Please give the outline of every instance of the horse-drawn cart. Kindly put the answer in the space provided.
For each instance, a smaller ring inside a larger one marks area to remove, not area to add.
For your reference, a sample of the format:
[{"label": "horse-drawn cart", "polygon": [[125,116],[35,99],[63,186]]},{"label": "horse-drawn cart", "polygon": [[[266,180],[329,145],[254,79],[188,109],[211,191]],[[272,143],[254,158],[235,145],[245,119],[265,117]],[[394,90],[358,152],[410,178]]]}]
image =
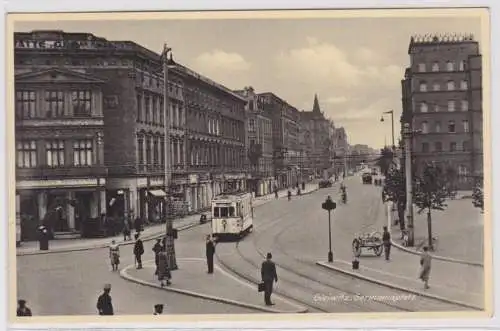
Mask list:
[{"label": "horse-drawn cart", "polygon": [[380,256],[383,251],[383,245],[382,236],[380,232],[373,232],[371,233],[367,233],[359,236],[354,239],[352,243],[352,247],[355,257],[359,257],[361,255],[363,247],[365,249],[372,250],[376,256]]}]

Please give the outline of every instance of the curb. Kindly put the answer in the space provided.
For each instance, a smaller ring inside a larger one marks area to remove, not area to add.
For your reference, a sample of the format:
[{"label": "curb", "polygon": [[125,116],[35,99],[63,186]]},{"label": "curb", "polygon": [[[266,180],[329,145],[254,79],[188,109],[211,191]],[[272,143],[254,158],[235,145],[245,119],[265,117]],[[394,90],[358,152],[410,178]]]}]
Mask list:
[{"label": "curb", "polygon": [[232,305],[271,313],[292,314],[299,313],[292,311],[283,311],[279,310],[256,305],[239,301],[224,298],[200,293],[192,291],[180,289],[173,287],[162,287],[156,284],[142,280],[138,278],[130,276],[127,272],[127,270],[134,266],[133,265],[129,265],[120,271],[120,276],[124,279],[141,285],[159,289],[185,295],[214,301],[218,302]]},{"label": "curb", "polygon": [[484,309],[475,305],[455,300],[450,299],[443,297],[419,291],[401,286],[397,285],[387,282],[378,280],[374,278],[345,270],[337,267],[331,266],[326,263],[322,262],[316,262],[316,264],[324,268],[335,271],[354,277],[373,283],[384,286],[394,289],[411,293],[416,295],[433,299],[444,302],[461,306],[467,308],[475,310],[484,311]]},{"label": "curb", "polygon": [[[109,242],[105,244],[102,244],[84,247],[80,247],[59,249],[44,251],[20,252],[16,252],[16,256],[21,256],[40,255],[49,254],[64,253],[82,251],[90,250],[99,249],[105,248],[109,246]],[[153,234],[143,238],[142,241],[144,242],[148,242],[164,236],[164,233],[160,233],[156,234]],[[177,228],[178,231],[183,231],[194,227],[201,224],[198,222],[194,222]],[[131,245],[135,242],[130,241],[121,244],[118,246],[126,246]]]},{"label": "curb", "polygon": [[[460,264],[478,267],[484,268],[484,264],[479,262],[475,262],[457,259],[446,257],[435,255],[431,255],[432,259],[439,260],[447,262]],[[408,253],[420,256],[422,253],[418,251],[405,247],[391,240],[392,245],[401,250]]]}]

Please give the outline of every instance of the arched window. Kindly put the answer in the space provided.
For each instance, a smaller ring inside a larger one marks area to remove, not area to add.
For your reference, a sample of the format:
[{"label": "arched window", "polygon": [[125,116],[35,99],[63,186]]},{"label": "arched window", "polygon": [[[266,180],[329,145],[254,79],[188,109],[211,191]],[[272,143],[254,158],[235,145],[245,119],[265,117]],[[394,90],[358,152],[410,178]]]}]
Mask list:
[{"label": "arched window", "polygon": [[435,91],[439,91],[440,89],[440,84],[437,82],[436,81],[433,85],[433,90]]},{"label": "arched window", "polygon": [[441,121],[440,123],[439,121],[435,123],[435,131],[436,133],[440,133],[441,131]]},{"label": "arched window", "polygon": [[468,82],[466,80],[462,80],[460,83],[460,89],[463,90],[467,90],[468,88]]},{"label": "arched window", "polygon": [[423,102],[420,105],[420,112],[424,113],[428,112],[428,107],[427,103]]},{"label": "arched window", "polygon": [[469,106],[468,104],[468,100],[462,100],[461,103],[461,110],[464,111],[468,111]]},{"label": "arched window", "polygon": [[449,100],[448,103],[448,111],[452,112],[455,111],[455,101],[453,100]]},{"label": "arched window", "polygon": [[424,63],[419,63],[418,66],[418,71],[421,72],[425,72],[426,70],[426,64]]},{"label": "arched window", "polygon": [[420,92],[426,92],[427,90],[427,83],[425,81],[421,81],[423,82],[420,82],[420,88],[419,86]]},{"label": "arched window", "polygon": [[434,72],[438,72],[439,70],[439,64],[438,62],[434,62],[432,66],[432,71]]},{"label": "arched window", "polygon": [[428,123],[427,121],[423,121],[421,124],[421,127],[422,133],[426,134],[427,132],[428,134]]},{"label": "arched window", "polygon": [[447,88],[450,92],[451,91],[455,90],[455,82],[453,81],[448,81],[447,84]]},{"label": "arched window", "polygon": [[466,61],[462,60],[463,61],[460,61],[459,65],[459,69],[460,71],[464,71],[466,68]]},{"label": "arched window", "polygon": [[449,61],[447,61],[447,66],[446,64],[447,70],[448,71],[453,71],[455,70],[455,66],[453,62]]}]

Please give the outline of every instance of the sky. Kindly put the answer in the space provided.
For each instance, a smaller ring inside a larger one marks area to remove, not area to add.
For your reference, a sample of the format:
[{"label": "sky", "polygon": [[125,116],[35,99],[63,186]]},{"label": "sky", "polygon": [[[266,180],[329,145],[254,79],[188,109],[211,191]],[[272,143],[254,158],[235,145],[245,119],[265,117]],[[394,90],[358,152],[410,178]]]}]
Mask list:
[{"label": "sky", "polygon": [[155,20],[127,21],[93,21],[19,22],[14,25],[17,32],[45,29],[54,29],[69,32],[86,32],[111,40],[130,40],[159,53],[165,41],[173,50],[173,56],[176,61],[234,90],[250,85],[258,92],[272,92],[300,110],[311,111],[313,104],[314,94],[318,95],[320,107],[326,116],[334,121],[336,127],[344,126],[348,135],[350,144],[366,144],[376,149],[391,144],[390,114],[383,123],[379,120],[384,111],[394,110],[396,141],[399,137],[399,120],[401,112],[401,80],[409,63],[408,46],[411,36],[417,34],[454,32],[474,34],[475,39],[481,42],[481,22],[479,18],[469,17],[448,16],[428,18],[350,18],[274,19]]}]

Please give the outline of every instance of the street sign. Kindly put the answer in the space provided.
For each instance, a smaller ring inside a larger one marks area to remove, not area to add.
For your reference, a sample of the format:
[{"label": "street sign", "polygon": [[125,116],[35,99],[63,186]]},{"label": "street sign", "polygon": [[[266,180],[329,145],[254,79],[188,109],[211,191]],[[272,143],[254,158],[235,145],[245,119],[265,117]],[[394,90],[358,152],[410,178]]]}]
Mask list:
[{"label": "street sign", "polygon": [[324,203],[322,203],[322,208],[325,210],[330,211],[335,209],[336,207],[336,203],[333,201],[332,200],[330,196],[329,195]]}]

